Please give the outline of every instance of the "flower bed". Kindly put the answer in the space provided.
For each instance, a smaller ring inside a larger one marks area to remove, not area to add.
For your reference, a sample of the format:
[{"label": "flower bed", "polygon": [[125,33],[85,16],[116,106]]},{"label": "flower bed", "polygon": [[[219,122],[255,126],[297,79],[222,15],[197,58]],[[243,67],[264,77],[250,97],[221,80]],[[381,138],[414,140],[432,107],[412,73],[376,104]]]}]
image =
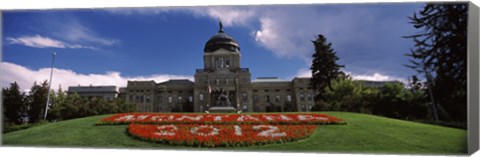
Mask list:
[{"label": "flower bed", "polygon": [[141,124],[130,124],[127,131],[134,137],[144,140],[177,145],[197,146],[206,147],[213,147],[224,146],[229,147],[257,145],[272,143],[280,143],[293,141],[306,138],[311,135],[317,126],[315,125],[250,125],[246,124],[238,125],[230,125],[208,124],[204,125],[186,124],[169,124],[163,125]]},{"label": "flower bed", "polygon": [[123,114],[117,114],[113,116],[105,118],[100,120],[97,124],[128,124],[132,123],[153,124],[342,124],[343,122],[341,119],[323,114],[165,114],[143,113],[125,113]]},{"label": "flower bed", "polygon": [[199,147],[240,146],[260,145],[264,144],[290,142],[309,137],[314,131],[317,125],[326,124],[346,124],[341,119],[323,114],[170,114],[148,113],[123,113],[104,118],[97,122],[98,125],[113,125],[128,124],[128,131],[129,135],[142,140],[176,145],[199,146]]}]

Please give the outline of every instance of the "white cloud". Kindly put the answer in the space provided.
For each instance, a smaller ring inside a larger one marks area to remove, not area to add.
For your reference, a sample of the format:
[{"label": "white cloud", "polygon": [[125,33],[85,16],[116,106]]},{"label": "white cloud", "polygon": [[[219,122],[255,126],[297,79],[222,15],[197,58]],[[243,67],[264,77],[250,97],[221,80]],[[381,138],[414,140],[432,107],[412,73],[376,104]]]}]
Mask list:
[{"label": "white cloud", "polygon": [[[400,81],[405,82],[406,80],[404,79],[379,73],[380,72],[375,72],[372,74],[364,74],[358,75],[360,74],[354,74],[351,72],[346,72],[347,74],[351,76],[353,80],[360,80],[379,81]],[[311,70],[306,68],[301,68],[303,69],[299,69],[296,74],[292,77],[290,78],[299,77],[312,77],[311,72]]]},{"label": "white cloud", "polygon": [[400,81],[405,82],[405,79],[395,77],[386,75],[376,72],[372,74],[364,74],[360,75],[356,74],[352,74],[351,72],[346,72],[347,74],[351,76],[353,80],[361,80],[378,81]]},{"label": "white cloud", "polygon": [[[63,90],[67,90],[69,86],[76,86],[80,85],[84,86],[89,85],[114,85],[118,87],[125,87],[128,80],[153,80],[157,82],[161,82],[166,81],[170,79],[186,79],[193,80],[192,76],[171,75],[167,74],[158,74],[147,76],[126,77],[122,76],[120,72],[107,72],[104,74],[80,74],[68,69],[62,69],[54,68],[52,83],[52,89],[58,90],[60,84]],[[6,62],[1,62],[1,69],[2,75],[1,84],[2,88],[9,86],[9,84],[16,81],[19,85],[22,91],[26,91],[31,88],[31,87],[35,81],[38,83],[49,79],[50,73],[50,68],[41,68],[37,70],[33,70],[23,66],[12,63]]]},{"label": "white cloud", "polygon": [[201,16],[207,16],[215,20],[220,19],[224,25],[224,26],[243,25],[247,25],[256,15],[256,10],[248,7],[235,7],[223,6],[219,6],[217,7],[198,7],[188,8],[188,10],[193,12],[194,15]]},{"label": "white cloud", "polygon": [[95,49],[94,47],[86,46],[75,44],[71,44],[57,40],[49,38],[50,37],[44,37],[37,34],[38,35],[30,36],[22,36],[17,38],[7,37],[6,39],[9,44],[20,44],[26,46],[38,48],[47,48],[51,47],[54,48],[68,48],[75,49],[82,48]]},{"label": "white cloud", "polygon": [[312,77],[312,75],[311,70],[306,68],[301,68],[303,69],[299,69],[297,73],[298,74],[296,74],[291,78],[298,77]]},{"label": "white cloud", "polygon": [[65,22],[56,25],[57,28],[54,34],[55,35],[60,38],[61,38],[70,42],[79,43],[85,43],[99,45],[107,46],[111,46],[119,42],[119,40],[115,39],[106,38],[99,35],[98,34],[75,19],[71,18]]},{"label": "white cloud", "polygon": [[245,26],[249,24],[253,20],[257,14],[257,11],[252,7],[244,7],[222,6],[212,6],[208,7],[168,7],[146,8],[119,8],[107,9],[105,10],[113,14],[124,15],[132,15],[136,14],[145,15],[155,15],[164,13],[175,12],[187,12],[192,14],[197,17],[208,17],[216,20],[220,19],[223,25],[228,27],[235,25],[241,25]]}]

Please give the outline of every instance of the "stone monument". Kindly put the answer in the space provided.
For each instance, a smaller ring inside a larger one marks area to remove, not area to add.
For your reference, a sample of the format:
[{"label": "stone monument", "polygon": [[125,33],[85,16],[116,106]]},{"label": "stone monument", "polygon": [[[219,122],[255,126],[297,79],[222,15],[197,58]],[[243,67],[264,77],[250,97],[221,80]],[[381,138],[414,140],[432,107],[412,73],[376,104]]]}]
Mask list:
[{"label": "stone monument", "polygon": [[215,101],[212,105],[208,110],[210,112],[231,112],[236,112],[237,110],[231,103],[230,99],[226,93],[223,89],[218,90],[213,93],[214,99],[215,97]]}]

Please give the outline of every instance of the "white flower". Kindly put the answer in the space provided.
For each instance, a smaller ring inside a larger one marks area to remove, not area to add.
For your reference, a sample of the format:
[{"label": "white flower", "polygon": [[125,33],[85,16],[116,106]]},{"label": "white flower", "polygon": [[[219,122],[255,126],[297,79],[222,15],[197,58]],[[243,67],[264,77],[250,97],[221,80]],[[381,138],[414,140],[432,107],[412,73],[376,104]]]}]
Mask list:
[{"label": "white flower", "polygon": [[285,132],[277,133],[273,133],[276,132],[278,129],[278,127],[270,125],[256,125],[252,127],[252,129],[257,130],[261,130],[261,128],[268,128],[268,130],[265,130],[259,133],[258,132],[258,136],[271,137],[283,137],[287,135]]},{"label": "white flower", "polygon": [[237,125],[234,126],[235,130],[235,135],[240,136],[242,135],[241,128]]},{"label": "white flower", "polygon": [[[220,129],[214,127],[210,125],[201,125],[203,126],[193,127],[192,126],[191,132],[192,134],[202,136],[211,136],[218,135],[220,130]],[[201,132],[198,132],[199,128],[200,129],[203,128],[211,128],[212,130],[211,132],[206,134]]]},{"label": "white flower", "polygon": [[130,121],[134,119],[134,115],[127,115],[120,117],[114,120],[117,121]]},{"label": "white flower", "polygon": [[[159,126],[158,125],[157,130],[160,130],[154,134],[157,134],[155,135],[164,136],[173,136],[175,135],[175,131],[179,130],[178,129],[175,125],[161,125],[163,126]],[[172,128],[171,132],[170,132],[166,130],[164,130],[168,128]]]}]

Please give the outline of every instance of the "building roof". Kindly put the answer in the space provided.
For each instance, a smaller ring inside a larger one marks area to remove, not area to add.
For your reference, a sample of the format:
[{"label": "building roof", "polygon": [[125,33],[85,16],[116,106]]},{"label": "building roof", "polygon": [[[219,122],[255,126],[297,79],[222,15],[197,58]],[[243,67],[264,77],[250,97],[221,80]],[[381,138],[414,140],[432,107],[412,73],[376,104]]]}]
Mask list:
[{"label": "building roof", "polygon": [[188,84],[195,83],[187,79],[172,79],[164,82],[158,83],[161,84]]},{"label": "building roof", "polygon": [[250,81],[253,83],[258,82],[291,82],[286,80],[280,79],[277,77],[259,77],[255,80]]},{"label": "building roof", "polygon": [[219,24],[220,28],[218,33],[213,36],[207,41],[205,45],[204,52],[213,52],[221,48],[233,52],[239,52],[240,50],[239,46],[236,40],[235,39],[224,32],[222,23],[220,21]]},{"label": "building roof", "polygon": [[68,89],[68,93],[72,93],[75,92],[79,93],[92,92],[100,92],[104,93],[106,92],[117,93],[116,86],[93,86],[89,85],[91,86],[70,86]]}]

